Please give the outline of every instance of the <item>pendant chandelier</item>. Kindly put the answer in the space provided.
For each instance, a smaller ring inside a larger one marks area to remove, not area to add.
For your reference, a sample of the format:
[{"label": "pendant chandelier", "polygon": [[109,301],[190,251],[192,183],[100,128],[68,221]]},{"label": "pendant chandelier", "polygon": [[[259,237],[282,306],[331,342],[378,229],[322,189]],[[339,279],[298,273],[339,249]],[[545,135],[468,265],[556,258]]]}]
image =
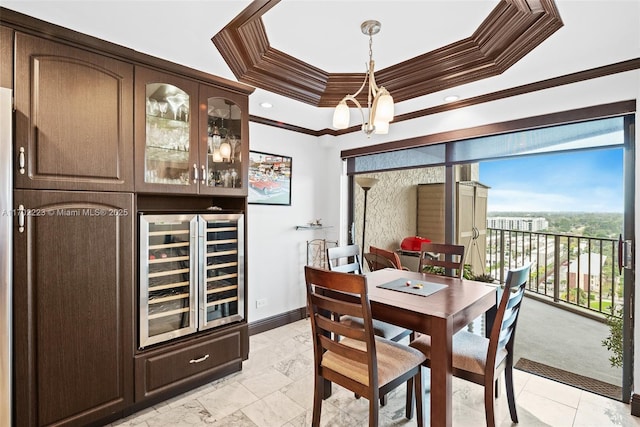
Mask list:
[{"label": "pendant chandelier", "polygon": [[[377,87],[374,75],[374,62],[372,58],[372,37],[380,31],[381,23],[375,20],[367,20],[361,24],[361,29],[362,33],[369,36],[369,62],[364,81],[358,91],[352,95],[346,95],[339,103],[336,107],[333,118],[333,127],[340,129],[346,129],[349,125],[350,113],[347,101],[353,102],[361,113],[362,119],[362,130],[369,138],[372,133],[379,134],[388,134],[389,122],[394,118],[394,108],[393,99],[387,90],[383,87]],[[367,107],[368,113],[365,121],[365,114],[360,103],[356,98],[361,92],[367,86]]]}]

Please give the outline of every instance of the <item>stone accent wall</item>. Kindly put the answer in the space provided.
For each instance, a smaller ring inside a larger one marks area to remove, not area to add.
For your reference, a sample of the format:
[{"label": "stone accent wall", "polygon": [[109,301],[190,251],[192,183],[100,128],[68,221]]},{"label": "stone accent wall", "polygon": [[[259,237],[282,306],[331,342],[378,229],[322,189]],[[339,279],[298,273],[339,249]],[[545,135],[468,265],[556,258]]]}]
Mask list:
[{"label": "stone accent wall", "polygon": [[[367,201],[367,220],[365,242],[367,253],[370,245],[393,251],[399,248],[403,238],[416,235],[417,184],[443,183],[445,179],[445,166],[414,169],[365,174],[380,180],[369,191]],[[362,227],[364,196],[364,191],[355,183],[354,197],[355,239],[358,245],[362,246]],[[457,174],[457,180],[478,180],[478,164],[458,166]]]},{"label": "stone accent wall", "polygon": [[[380,180],[369,191],[367,199],[367,220],[365,242],[367,252],[370,245],[390,250],[398,249],[403,238],[409,236],[416,235],[416,216],[417,184],[440,182],[444,182],[445,167],[433,167],[431,168],[415,169],[368,174],[366,175]],[[356,243],[362,246],[362,230],[364,191],[355,183],[354,195],[355,209],[354,214]]]}]

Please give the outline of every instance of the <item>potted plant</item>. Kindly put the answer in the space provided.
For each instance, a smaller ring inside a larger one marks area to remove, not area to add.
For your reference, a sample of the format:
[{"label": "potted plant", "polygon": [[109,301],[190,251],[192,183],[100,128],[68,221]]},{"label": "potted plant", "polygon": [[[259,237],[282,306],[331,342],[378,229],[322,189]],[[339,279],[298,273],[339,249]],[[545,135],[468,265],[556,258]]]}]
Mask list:
[{"label": "potted plant", "polygon": [[472,280],[482,282],[490,283],[494,283],[495,282],[495,278],[492,276],[488,274],[482,273],[484,274],[477,275],[473,275]]},{"label": "potted plant", "polygon": [[[477,281],[489,283],[494,283],[496,279],[492,276],[484,273],[479,275],[475,275],[470,264],[464,264],[463,277],[464,279]],[[444,275],[445,271],[444,267],[426,265],[423,268],[423,272],[433,274],[440,275]]]},{"label": "potted plant", "polygon": [[609,360],[612,367],[622,367],[623,361],[623,310],[621,306],[610,306],[610,313],[606,318],[606,322],[609,327],[609,335],[602,341],[602,345],[614,354],[610,356]]}]

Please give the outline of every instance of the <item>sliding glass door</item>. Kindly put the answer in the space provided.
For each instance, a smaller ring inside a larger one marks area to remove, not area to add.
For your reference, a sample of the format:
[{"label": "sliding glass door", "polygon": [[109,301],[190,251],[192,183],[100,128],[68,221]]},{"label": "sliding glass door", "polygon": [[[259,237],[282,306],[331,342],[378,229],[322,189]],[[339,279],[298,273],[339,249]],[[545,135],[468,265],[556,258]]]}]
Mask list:
[{"label": "sliding glass door", "polygon": [[[634,291],[633,257],[630,251],[634,237],[635,173],[634,114],[627,114],[509,132],[457,140],[443,138],[446,142],[404,148],[368,154],[359,154],[347,158],[348,175],[372,174],[432,167],[444,167],[445,196],[445,241],[456,242],[455,202],[456,168],[460,165],[508,162],[509,158],[516,162],[529,161],[531,165],[556,158],[562,158],[562,162],[556,162],[555,175],[561,184],[574,168],[594,168],[587,172],[597,176],[599,168],[616,168],[619,172],[619,185],[613,190],[620,203],[610,208],[619,213],[620,226],[614,236],[580,236],[563,241],[562,232],[515,234],[505,240],[503,232],[499,264],[485,266],[499,278],[512,256],[522,261],[525,257],[536,262],[536,271],[530,291],[572,310],[585,310],[602,324],[612,308],[619,305],[622,310],[614,315],[610,333],[615,333],[615,325],[623,325],[622,353],[611,352],[611,356],[622,358],[622,373],[617,374],[617,386],[621,387],[619,400],[628,401],[631,393],[633,361],[632,347],[633,327],[631,311]],[[514,180],[524,175],[530,176],[530,187],[536,187],[536,179],[542,184],[548,169],[522,167],[504,174],[504,180]],[[572,160],[584,155],[598,160],[589,166],[582,166]],[[603,198],[597,191],[598,184],[591,182],[592,190],[582,197]],[[540,239],[545,237],[545,243],[523,244],[525,240]],[[489,200],[497,198],[497,192],[489,190]],[[605,156],[617,159],[612,163],[604,162]],[[550,195],[544,204],[553,205],[554,201]],[[518,190],[522,193],[532,189],[524,187]],[[571,348],[563,348],[565,352],[579,351]],[[600,344],[601,338],[597,338],[596,346]],[[510,253],[505,248],[513,246]]]}]

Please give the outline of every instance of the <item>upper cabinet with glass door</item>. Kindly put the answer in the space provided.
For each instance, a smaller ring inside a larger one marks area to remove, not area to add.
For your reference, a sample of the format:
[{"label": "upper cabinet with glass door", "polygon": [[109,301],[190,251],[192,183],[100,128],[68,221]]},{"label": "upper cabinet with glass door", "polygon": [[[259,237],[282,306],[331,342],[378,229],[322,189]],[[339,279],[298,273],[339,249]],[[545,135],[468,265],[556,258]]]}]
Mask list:
[{"label": "upper cabinet with glass door", "polygon": [[205,175],[201,183],[200,192],[210,194],[221,194],[247,196],[248,155],[247,97],[206,85],[200,85],[200,97],[201,145],[200,158],[205,168]]},{"label": "upper cabinet with glass door", "polygon": [[246,196],[247,192],[246,182],[248,170],[246,163],[248,152],[247,96],[158,71],[137,67],[135,88],[136,128],[136,191],[163,193],[206,194]]},{"label": "upper cabinet with glass door", "polygon": [[153,70],[137,67],[135,81],[136,137],[136,190],[163,193],[197,193],[201,170],[198,153],[198,115],[191,114],[198,111],[197,105],[198,82]]}]

